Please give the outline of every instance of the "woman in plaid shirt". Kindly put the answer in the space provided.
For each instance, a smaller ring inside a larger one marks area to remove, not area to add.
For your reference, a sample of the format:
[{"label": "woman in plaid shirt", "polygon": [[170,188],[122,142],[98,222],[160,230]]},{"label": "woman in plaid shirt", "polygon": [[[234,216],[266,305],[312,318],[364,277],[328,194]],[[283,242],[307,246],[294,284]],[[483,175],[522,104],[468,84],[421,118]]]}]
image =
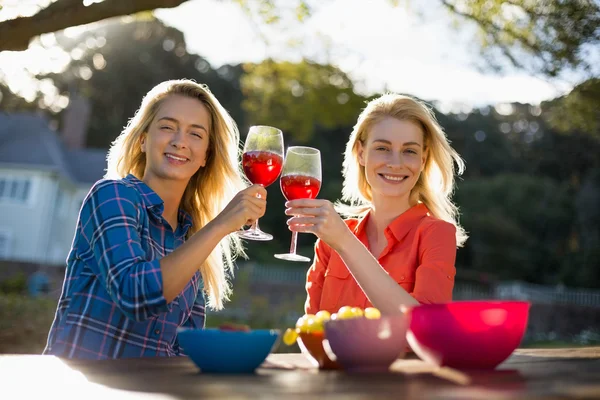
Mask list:
[{"label": "woman in plaid shirt", "polygon": [[71,250],[68,257],[64,285],[44,353],[62,357],[97,359],[181,355],[176,333],[179,327],[204,328],[206,304],[215,309],[221,309],[230,292],[225,270],[231,271],[233,258],[244,253],[240,241],[232,232],[262,216],[266,206],[266,190],[257,185],[246,188],[238,165],[239,135],[235,122],[205,85],[186,80],[177,80],[160,83],[144,97],[140,108],[109,150],[107,175],[93,186],[82,205]]}]

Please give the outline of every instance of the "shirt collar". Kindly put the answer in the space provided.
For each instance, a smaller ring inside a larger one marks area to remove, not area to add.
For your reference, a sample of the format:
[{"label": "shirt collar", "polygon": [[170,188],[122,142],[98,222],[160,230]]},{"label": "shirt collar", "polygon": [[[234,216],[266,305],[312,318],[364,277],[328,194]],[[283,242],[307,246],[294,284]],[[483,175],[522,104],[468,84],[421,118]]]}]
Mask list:
[{"label": "shirt collar", "polygon": [[[424,203],[418,203],[418,204],[410,208],[399,216],[388,225],[385,231],[390,231],[398,242],[405,237],[420,219],[430,214]],[[366,236],[364,231],[371,212],[370,210],[359,222],[353,231],[357,237],[361,237]]]},{"label": "shirt collar", "polygon": [[160,210],[159,215],[162,214],[163,208],[164,208],[163,201],[157,193],[152,190],[149,186],[139,179],[132,174],[129,174],[123,179],[127,182],[135,186],[135,187],[141,195],[143,200],[145,208],[152,209],[159,208]]},{"label": "shirt collar", "polygon": [[[138,191],[141,195],[144,205],[156,218],[162,218],[162,214],[164,210],[164,203],[160,196],[145,183],[132,174],[128,174],[124,179],[126,181],[135,186]],[[180,228],[181,236],[185,236],[193,223],[192,216],[180,207],[178,217],[178,230]]]}]

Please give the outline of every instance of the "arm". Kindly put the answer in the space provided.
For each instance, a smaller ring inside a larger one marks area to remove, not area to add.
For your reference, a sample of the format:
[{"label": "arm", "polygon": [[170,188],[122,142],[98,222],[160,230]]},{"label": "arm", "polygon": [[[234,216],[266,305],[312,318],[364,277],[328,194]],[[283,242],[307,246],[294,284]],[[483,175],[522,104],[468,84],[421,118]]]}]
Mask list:
[{"label": "arm", "polygon": [[291,231],[314,233],[340,255],[348,269],[371,303],[384,314],[396,314],[402,311],[402,306],[410,306],[420,304],[399,285],[382,267],[377,260],[354,234],[335,211],[330,202],[325,200],[314,200],[305,199],[287,202],[286,214],[300,216],[291,218],[288,222]]},{"label": "arm", "polygon": [[442,221],[436,221],[426,228],[421,237],[421,242],[419,255],[420,259],[419,265],[416,271],[415,282],[415,286],[412,295],[422,304],[427,304],[442,303],[451,301],[456,271],[455,267],[456,253],[456,227],[448,222]]},{"label": "arm", "polygon": [[[217,218],[209,223],[184,244],[163,259],[147,260],[147,256],[141,245],[141,239],[138,232],[140,203],[136,190],[114,181],[102,183],[93,188],[81,210],[82,231],[97,265],[97,273],[101,277],[112,300],[129,318],[140,321],[167,310],[167,306],[183,289],[193,275],[223,237],[257,215],[263,213],[266,193],[262,187],[251,187],[240,192]],[[264,196],[261,200],[252,195],[259,192]]]},{"label": "arm", "polygon": [[320,309],[321,296],[325,277],[324,276],[330,257],[330,248],[326,245],[321,240],[317,240],[315,247],[315,258],[313,264],[307,274],[307,280],[306,285],[307,297],[305,305],[305,314],[316,314]]}]

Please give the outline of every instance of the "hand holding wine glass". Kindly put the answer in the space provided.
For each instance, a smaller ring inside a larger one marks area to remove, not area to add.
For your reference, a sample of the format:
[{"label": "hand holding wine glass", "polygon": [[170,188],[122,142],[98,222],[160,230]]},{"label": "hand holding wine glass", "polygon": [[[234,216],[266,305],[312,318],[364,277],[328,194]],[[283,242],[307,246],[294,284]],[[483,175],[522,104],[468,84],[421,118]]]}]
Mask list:
[{"label": "hand holding wine glass", "polygon": [[[321,160],[320,151],[315,148],[298,146],[288,148],[280,181],[280,185],[282,192],[287,200],[306,199],[314,199],[318,195],[321,185],[322,178],[321,171]],[[298,232],[294,231],[292,235],[290,251],[289,253],[275,255],[276,258],[291,261],[309,262],[310,258],[296,254],[297,236]]]},{"label": "hand holding wine glass", "polygon": [[[283,161],[283,136],[281,130],[273,127],[265,126],[252,126],[245,141],[242,164],[245,175],[253,184],[258,184],[264,187],[271,185],[277,178],[281,172]],[[257,218],[249,230],[239,231],[238,235],[246,239],[263,241],[272,240],[273,236],[260,230]]]}]

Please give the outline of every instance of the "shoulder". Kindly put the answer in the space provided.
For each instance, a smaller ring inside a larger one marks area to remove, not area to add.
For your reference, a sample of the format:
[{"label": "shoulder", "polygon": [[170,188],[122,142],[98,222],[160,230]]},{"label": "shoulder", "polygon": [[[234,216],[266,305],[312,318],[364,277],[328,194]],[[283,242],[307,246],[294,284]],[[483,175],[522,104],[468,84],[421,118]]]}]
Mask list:
[{"label": "shoulder", "polygon": [[118,199],[136,201],[140,199],[140,195],[135,185],[123,179],[103,179],[96,182],[91,188],[88,194],[88,198],[93,197],[101,201],[105,200]]},{"label": "shoulder", "polygon": [[434,240],[445,239],[455,240],[456,234],[457,229],[455,225],[451,223],[435,217],[430,215],[426,215],[419,223],[418,229],[421,235],[428,237]]}]

